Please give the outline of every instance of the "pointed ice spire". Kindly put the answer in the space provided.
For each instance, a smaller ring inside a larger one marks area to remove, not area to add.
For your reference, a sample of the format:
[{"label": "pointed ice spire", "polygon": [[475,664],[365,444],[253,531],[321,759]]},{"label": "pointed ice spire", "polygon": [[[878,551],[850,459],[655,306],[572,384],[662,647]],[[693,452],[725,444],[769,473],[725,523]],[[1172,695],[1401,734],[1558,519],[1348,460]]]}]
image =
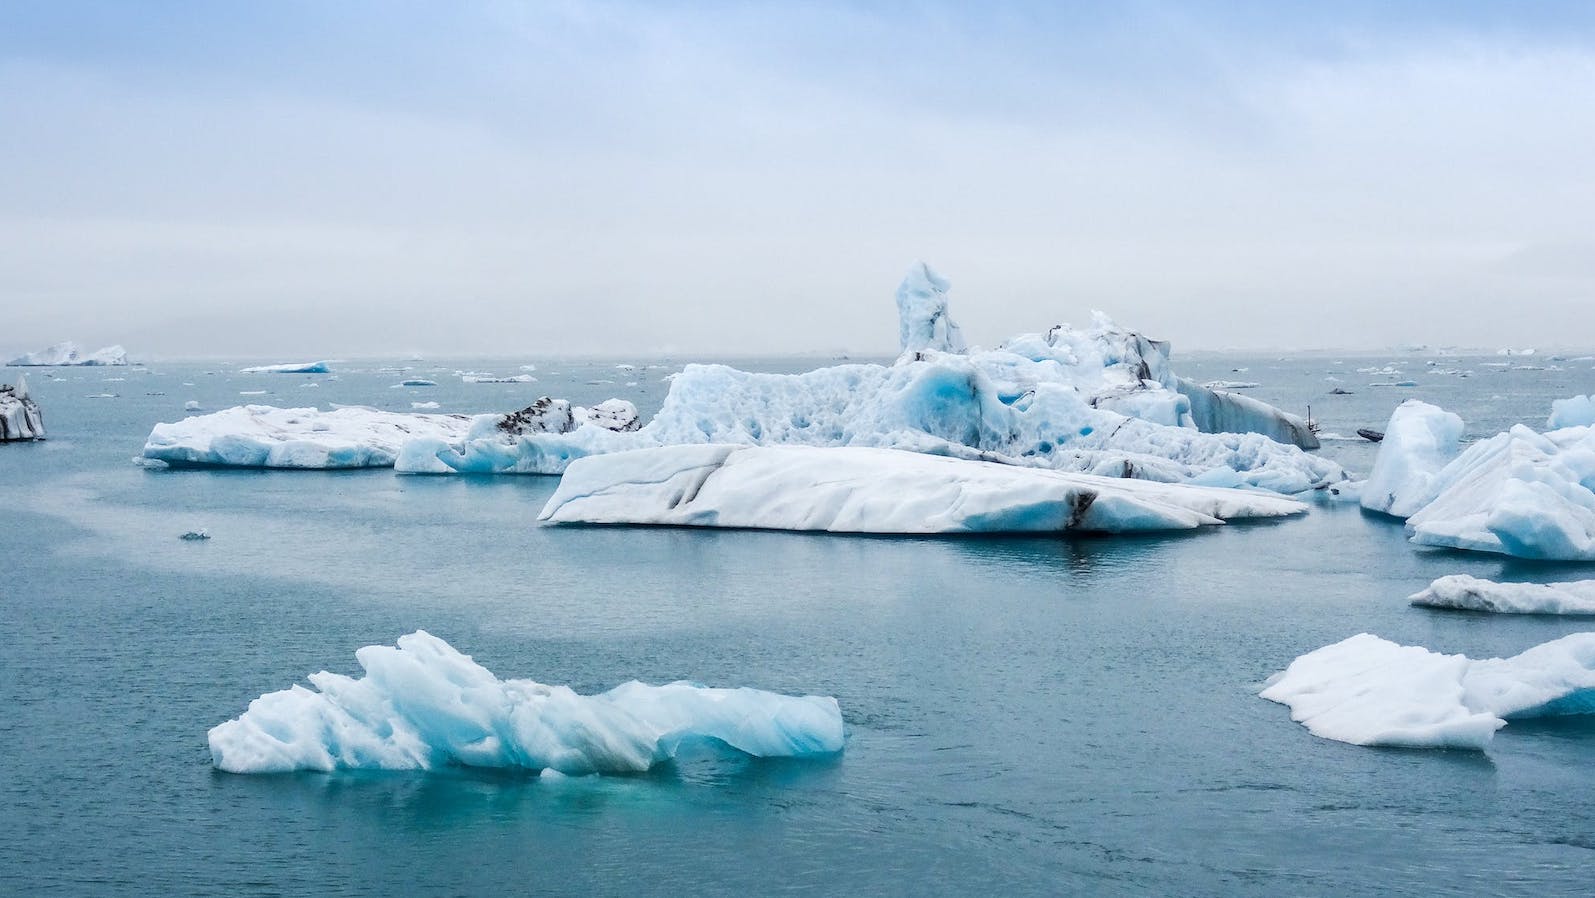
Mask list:
[{"label": "pointed ice spire", "polygon": [[960,328],[949,318],[947,293],[950,283],[922,262],[916,262],[910,269],[896,292],[896,300],[900,317],[900,344],[903,352],[935,351],[957,353],[966,352],[966,346]]}]

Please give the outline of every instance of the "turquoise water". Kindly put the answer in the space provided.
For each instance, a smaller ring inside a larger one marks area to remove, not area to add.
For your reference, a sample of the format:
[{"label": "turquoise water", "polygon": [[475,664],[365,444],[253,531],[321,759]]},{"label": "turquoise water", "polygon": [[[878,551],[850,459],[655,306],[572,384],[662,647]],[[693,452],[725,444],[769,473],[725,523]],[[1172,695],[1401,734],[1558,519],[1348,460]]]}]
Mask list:
[{"label": "turquoise water", "polygon": [[[619,394],[651,412],[671,367],[622,372],[609,363],[545,363],[535,385],[461,385],[453,367],[516,374],[513,364],[477,362],[396,374],[353,362],[340,377],[229,374],[238,366],[169,364],[146,370],[29,372],[52,439],[0,448],[6,519],[0,530],[0,745],[0,891],[16,894],[844,894],[1515,895],[1586,894],[1595,840],[1595,726],[1584,720],[1510,724],[1487,754],[1365,749],[1314,738],[1256,693],[1265,678],[1302,653],[1361,631],[1472,656],[1504,655],[1592,626],[1588,620],[1445,613],[1408,607],[1404,597],[1444,573],[1545,580],[1595,576],[1595,567],[1531,565],[1410,547],[1397,524],[1344,508],[1316,508],[1306,518],[1167,537],[1052,539],[889,539],[778,533],[539,527],[533,520],[555,481],[538,477],[420,478],[373,472],[146,471],[131,464],[151,423],[182,417],[182,402],[358,403],[398,409],[433,398],[447,411],[509,410],[546,392],[588,402]],[[211,769],[204,733],[257,697],[323,668],[355,674],[354,649],[421,628],[442,636],[498,673],[597,691],[634,677],[836,695],[849,729],[840,759],[803,763],[702,755],[646,776],[553,783],[507,772],[229,776]],[[1588,361],[1557,371],[1477,371],[1470,379],[1432,377],[1406,362],[1416,389],[1367,389],[1368,375],[1330,373],[1377,362],[1206,357],[1180,363],[1182,374],[1263,382],[1252,394],[1319,418],[1327,431],[1379,425],[1406,394],[1432,398],[1462,414],[1480,436],[1518,420],[1541,424],[1551,399],[1595,389]],[[1334,442],[1324,451],[1365,470],[1371,446]],[[404,375],[435,378],[437,388],[391,389]],[[815,362],[767,359],[756,367],[796,371]],[[196,526],[212,532],[207,543],[176,538]]]}]

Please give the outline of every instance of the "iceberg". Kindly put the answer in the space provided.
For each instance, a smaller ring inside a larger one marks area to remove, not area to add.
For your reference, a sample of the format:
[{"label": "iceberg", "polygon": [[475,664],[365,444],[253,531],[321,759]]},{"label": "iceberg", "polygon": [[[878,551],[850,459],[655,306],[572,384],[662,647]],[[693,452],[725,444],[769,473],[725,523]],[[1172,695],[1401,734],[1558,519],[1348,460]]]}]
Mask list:
[{"label": "iceberg", "polygon": [[83,353],[79,346],[69,340],[36,352],[26,354],[12,360],[8,364],[13,367],[54,366],[124,366],[128,364],[125,349],[118,345],[109,346],[92,353]]},{"label": "iceberg", "polygon": [[368,645],[355,654],[366,675],[358,679],[322,671],[308,678],[317,691],[298,686],[254,699],[245,713],[210,730],[207,738],[215,767],[230,773],[355,770],[432,770],[446,765],[555,771],[574,776],[596,773],[641,773],[673,758],[681,747],[695,741],[714,741],[755,757],[806,757],[832,755],[843,750],[844,722],[834,697],[790,696],[747,688],[711,688],[685,682],[654,686],[632,681],[598,695],[580,695],[566,687],[498,677],[438,637],[419,631],[399,638],[396,647]]},{"label": "iceberg", "polygon": [[[545,397],[530,407],[510,415],[429,414],[390,412],[359,406],[338,406],[326,413],[315,408],[281,408],[263,405],[238,406],[153,427],[141,457],[179,467],[210,466],[309,469],[393,467],[402,453],[413,453],[412,470],[424,470],[423,454],[474,437],[474,444],[486,445],[490,433],[506,439],[541,428],[571,428],[594,420],[599,429],[607,425],[622,427],[638,418],[635,406],[622,400],[609,400],[590,410]],[[436,403],[411,404],[417,408],[438,408]]]},{"label": "iceberg", "polygon": [[446,438],[464,434],[473,420],[469,416],[392,413],[359,407],[344,407],[325,412],[312,408],[282,408],[250,404],[154,426],[143,449],[143,457],[176,466],[214,466],[305,469],[391,467],[403,443],[419,437]]},{"label": "iceberg", "polygon": [[1465,575],[1449,575],[1435,580],[1426,588],[1410,597],[1412,605],[1439,608],[1510,614],[1578,615],[1595,615],[1595,580],[1547,583],[1501,583]]},{"label": "iceberg", "polygon": [[1595,561],[1595,427],[1568,426],[1542,434],[1520,425],[1460,449],[1461,421],[1457,416],[1411,400],[1396,409],[1362,498],[1364,507],[1407,518],[1406,528],[1414,544],[1496,553],[1538,560]]},{"label": "iceberg", "polygon": [[1595,425],[1595,395],[1585,396],[1581,395],[1565,399],[1553,401],[1552,412],[1548,420],[1548,428],[1554,430],[1570,427]]},{"label": "iceberg", "polygon": [[19,376],[14,385],[0,385],[0,442],[37,440],[45,437],[41,410],[29,394],[25,377]]},{"label": "iceberg", "polygon": [[1297,658],[1287,669],[1270,680],[1260,697],[1290,706],[1292,718],[1317,736],[1358,745],[1484,750],[1508,719],[1595,713],[1595,633],[1579,633],[1537,646],[1511,658],[1476,660],[1398,644],[1364,632]]},{"label": "iceberg", "polygon": [[240,369],[239,373],[244,374],[279,373],[286,374],[321,374],[330,373],[330,363],[326,361],[313,361],[315,362],[289,363],[248,367]]},{"label": "iceberg", "polygon": [[1362,489],[1362,506],[1370,510],[1405,518],[1417,512],[1433,499],[1438,487],[1437,475],[1459,453],[1464,424],[1459,416],[1419,400],[1409,399],[1396,408],[1385,429],[1374,467]]},{"label": "iceberg", "polygon": [[[1279,441],[1318,445],[1304,422],[1256,400],[1180,383],[1168,365],[1169,345],[1120,328],[1100,313],[1084,331],[1059,324],[1046,332],[1015,336],[997,349],[957,351],[963,341],[945,314],[947,282],[921,264],[911,269],[898,294],[903,355],[892,365],[845,364],[792,375],[752,373],[720,365],[689,365],[673,377],[660,411],[645,426],[621,432],[599,426],[519,434],[507,439],[500,433],[475,431],[463,442],[407,448],[397,463],[398,471],[560,474],[576,458],[612,452],[686,444],[891,448],[959,458],[1166,482],[1194,481],[1208,485],[1253,487],[1291,494],[1325,488],[1346,478],[1339,466]],[[1213,428],[1239,432],[1203,432],[1202,422]]]},{"label": "iceberg", "polygon": [[711,444],[670,446],[586,457],[572,463],[538,518],[551,523],[638,524],[886,534],[1055,533],[1066,531],[1125,532],[1190,529],[1231,519],[1286,516],[1306,511],[1303,503],[1264,493],[1096,476],[874,448],[761,447]]}]

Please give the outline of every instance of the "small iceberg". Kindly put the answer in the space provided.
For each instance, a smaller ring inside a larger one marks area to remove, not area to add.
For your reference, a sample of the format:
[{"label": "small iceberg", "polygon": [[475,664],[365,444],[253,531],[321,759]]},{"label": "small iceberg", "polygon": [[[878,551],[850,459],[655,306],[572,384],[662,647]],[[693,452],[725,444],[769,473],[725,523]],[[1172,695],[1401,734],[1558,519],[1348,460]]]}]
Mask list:
[{"label": "small iceberg", "polygon": [[84,353],[74,342],[66,341],[36,352],[26,354],[10,361],[8,365],[14,367],[79,366],[126,366],[128,362],[125,349],[118,345],[109,346],[92,353]]},{"label": "small iceberg", "polygon": [[709,739],[755,757],[807,757],[832,755],[844,749],[844,725],[836,699],[822,696],[791,696],[747,688],[711,688],[685,682],[654,686],[632,681],[597,695],[579,695],[569,688],[516,679],[502,680],[438,637],[421,630],[398,639],[397,647],[368,645],[355,653],[366,675],[358,679],[326,672],[309,675],[315,691],[297,685],[253,700],[245,713],[208,731],[208,742],[215,767],[231,773],[354,770],[429,770],[449,765],[555,771],[565,775],[641,773],[673,758],[684,744]]},{"label": "small iceberg", "polygon": [[246,374],[279,373],[284,374],[321,374],[330,373],[330,364],[327,360],[314,362],[292,363],[248,367],[240,369],[239,373]]},{"label": "small iceberg", "polygon": [[270,406],[248,405],[155,425],[145,443],[143,457],[176,466],[210,466],[309,469],[391,467],[403,444],[418,437],[462,438],[472,422],[468,416],[407,414],[356,407],[339,408],[326,412],[313,408],[278,408]]},{"label": "small iceberg", "polygon": [[1426,588],[1410,597],[1412,605],[1438,608],[1509,614],[1577,615],[1595,615],[1595,580],[1547,583],[1502,583],[1465,575],[1450,575],[1435,580]]},{"label": "small iceberg", "polygon": [[14,385],[0,385],[0,442],[42,440],[45,435],[42,420],[42,412],[36,402],[30,397],[25,377],[19,376]]},{"label": "small iceberg", "polygon": [[1234,390],[1253,389],[1261,386],[1259,382],[1224,380],[1218,380],[1202,384],[1206,388],[1212,390],[1230,391]]},{"label": "small iceberg", "polygon": [[[1366,508],[1404,518],[1412,542],[1421,545],[1497,553],[1538,560],[1595,561],[1595,463],[1595,426],[1565,426],[1542,434],[1522,425],[1462,448],[1463,424],[1459,416],[1411,399],[1395,409],[1361,501]],[[1551,418],[1555,423],[1579,419],[1578,405],[1561,405]]]},{"label": "small iceberg", "polygon": [[198,541],[209,540],[211,537],[206,529],[201,528],[184,532],[179,538],[185,541]]},{"label": "small iceberg", "polygon": [[585,457],[572,463],[538,518],[553,523],[669,525],[882,534],[1058,533],[1072,531],[1111,533],[1191,529],[1232,519],[1289,516],[1307,510],[1302,503],[1267,493],[1096,476],[874,448],[754,447],[708,444],[663,447]]},{"label": "small iceberg", "polygon": [[461,375],[462,382],[473,384],[525,384],[537,382],[537,378],[529,374],[506,376],[500,376],[476,374]]},{"label": "small iceberg", "polygon": [[1285,671],[1272,677],[1260,697],[1290,706],[1292,719],[1304,725],[1313,735],[1357,745],[1485,750],[1497,730],[1510,719],[1595,713],[1595,633],[1579,633],[1537,646],[1511,658],[1476,660],[1398,644],[1364,632],[1297,658]]},{"label": "small iceberg", "polygon": [[437,386],[437,382],[429,379],[406,379],[400,382],[397,386],[402,387],[430,387]]}]

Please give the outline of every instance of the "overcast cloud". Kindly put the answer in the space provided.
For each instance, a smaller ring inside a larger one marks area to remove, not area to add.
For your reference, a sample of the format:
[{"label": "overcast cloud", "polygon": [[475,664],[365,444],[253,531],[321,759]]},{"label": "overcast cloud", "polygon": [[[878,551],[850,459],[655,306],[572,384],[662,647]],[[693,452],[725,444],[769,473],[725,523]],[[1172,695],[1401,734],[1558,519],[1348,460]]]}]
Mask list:
[{"label": "overcast cloud", "polygon": [[1093,307],[1184,348],[1595,345],[1595,31],[1588,5],[1336,4],[1131,3],[1058,10],[1054,4],[140,3],[61,1],[0,6],[0,350],[23,352],[61,339],[124,344],[137,356],[227,355],[321,357],[390,353],[742,353],[895,348],[893,288],[912,260],[924,258],[953,281],[953,311],[975,343],[1087,317]]}]

